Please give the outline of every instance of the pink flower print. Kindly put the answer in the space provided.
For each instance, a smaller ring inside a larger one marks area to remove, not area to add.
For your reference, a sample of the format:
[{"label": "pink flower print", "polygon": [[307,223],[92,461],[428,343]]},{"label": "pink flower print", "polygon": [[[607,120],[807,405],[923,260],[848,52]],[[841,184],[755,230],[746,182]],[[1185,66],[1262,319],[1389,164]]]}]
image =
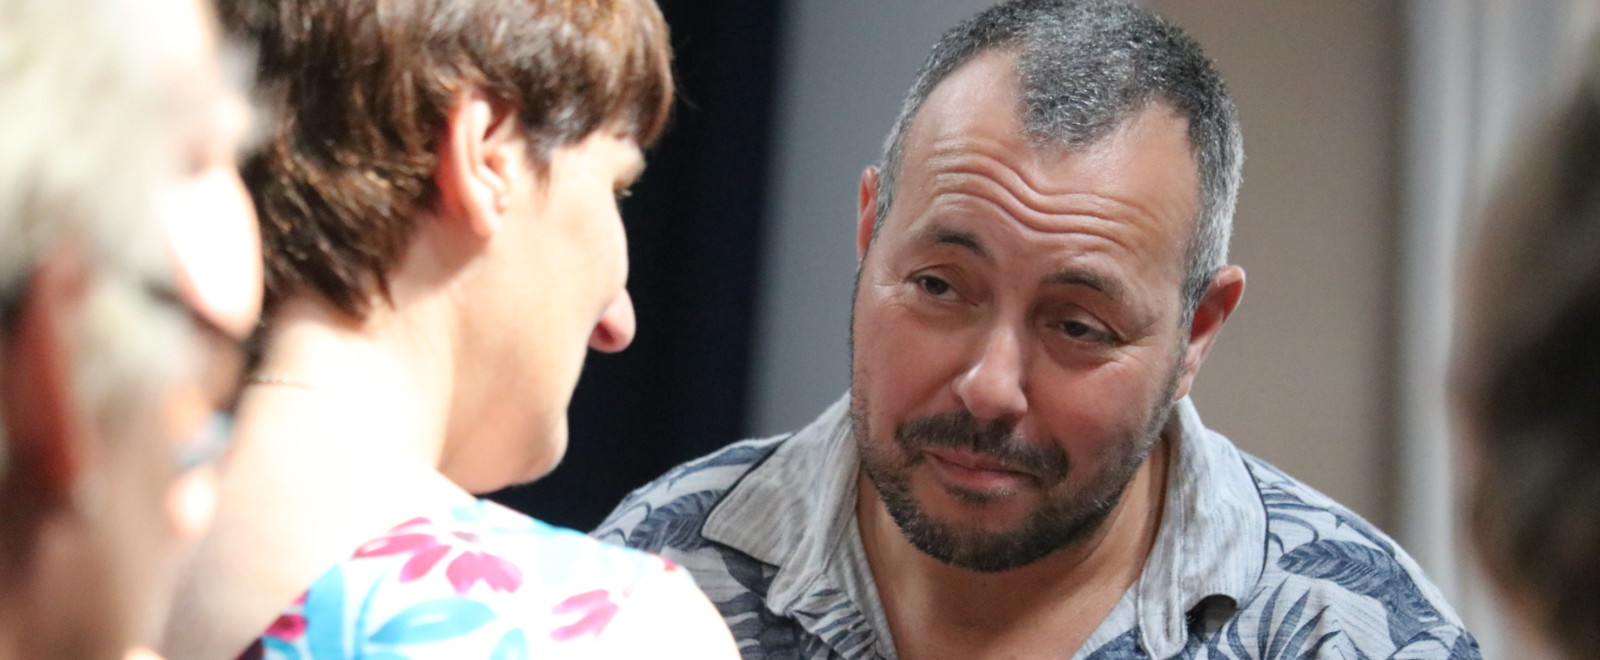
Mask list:
[{"label": "pink flower print", "polygon": [[485,552],[465,551],[450,562],[445,574],[458,595],[465,595],[474,584],[481,581],[488,585],[492,590],[503,592],[516,592],[522,583],[522,572],[516,565],[502,558]]},{"label": "pink flower print", "polygon": [[426,519],[417,519],[401,526],[389,535],[370,542],[360,547],[353,556],[358,558],[411,555],[400,571],[399,582],[404,583],[414,582],[426,576],[450,554],[460,552],[447,563],[445,575],[458,595],[465,595],[475,584],[482,582],[496,592],[516,592],[524,582],[521,570],[512,562],[491,553],[468,549],[481,544],[478,535],[460,531],[437,535],[419,531],[404,532],[405,528],[427,522]]},{"label": "pink flower print", "polygon": [[302,592],[292,603],[288,612],[279,616],[268,628],[265,635],[292,642],[299,639],[305,634],[307,626],[307,619],[302,613],[307,597],[307,592]]},{"label": "pink flower print", "polygon": [[408,583],[421,578],[431,571],[435,565],[451,551],[451,547],[433,535],[422,533],[398,533],[376,539],[358,548],[354,554],[355,558],[379,557],[408,554],[412,556],[401,569],[400,583]]},{"label": "pink flower print", "polygon": [[450,546],[441,543],[426,547],[415,552],[412,557],[402,568],[400,579],[400,583],[408,583],[423,577],[433,569],[435,565],[451,551]]},{"label": "pink flower print", "polygon": [[552,612],[557,615],[579,613],[578,620],[573,623],[551,630],[551,638],[557,642],[564,642],[583,637],[598,635],[618,612],[619,608],[609,592],[603,588],[571,596],[554,607]]},{"label": "pink flower print", "polygon": [[306,618],[300,614],[290,613],[279,616],[269,627],[266,632],[266,636],[273,637],[287,641],[295,641],[305,634],[307,623]]},{"label": "pink flower print", "polygon": [[433,523],[430,519],[426,517],[419,516],[408,520],[394,527],[394,531],[396,531],[408,528],[427,525]]},{"label": "pink flower print", "polygon": [[432,548],[445,545],[432,534],[418,532],[416,533],[393,533],[373,540],[359,547],[354,554],[354,558],[361,558],[420,552]]}]

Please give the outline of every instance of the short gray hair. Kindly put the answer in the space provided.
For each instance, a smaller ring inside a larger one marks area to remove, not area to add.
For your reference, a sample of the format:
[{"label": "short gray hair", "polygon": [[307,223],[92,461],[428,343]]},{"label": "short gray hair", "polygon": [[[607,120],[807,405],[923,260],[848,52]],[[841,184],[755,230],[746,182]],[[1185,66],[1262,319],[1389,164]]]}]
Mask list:
[{"label": "short gray hair", "polygon": [[1237,110],[1221,78],[1198,44],[1174,25],[1140,7],[1114,0],[1013,0],[989,8],[945,33],[921,68],[886,141],[880,166],[874,234],[888,215],[901,165],[904,134],[933,89],[955,70],[981,53],[999,50],[1015,51],[1023,96],[1022,118],[1030,137],[1041,143],[1055,142],[1078,148],[1097,142],[1153,102],[1164,102],[1186,119],[1200,181],[1198,218],[1185,246],[1185,276],[1182,288],[1185,325],[1226,258],[1244,157]]},{"label": "short gray hair", "polygon": [[[179,369],[181,323],[174,314],[160,312],[142,292],[142,283],[170,279],[157,212],[157,186],[173,172],[177,130],[149,31],[130,28],[130,9],[137,5],[127,0],[0,0],[0,124],[0,292],[19,297],[42,260],[69,244],[81,250],[92,271],[73,342],[78,347],[73,386],[84,421],[103,434],[122,428]],[[6,461],[5,439],[0,431],[0,466]],[[0,327],[0,338],[13,329]]]}]

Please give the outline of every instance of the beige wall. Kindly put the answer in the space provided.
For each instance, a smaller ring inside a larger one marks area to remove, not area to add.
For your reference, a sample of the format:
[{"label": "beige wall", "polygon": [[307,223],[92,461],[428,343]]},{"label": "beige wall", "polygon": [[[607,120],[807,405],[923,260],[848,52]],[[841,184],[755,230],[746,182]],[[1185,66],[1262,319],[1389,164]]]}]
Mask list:
[{"label": "beige wall", "polygon": [[1240,107],[1247,157],[1232,256],[1248,273],[1244,299],[1202,372],[1193,395],[1208,425],[1230,436],[1237,444],[1315,486],[1387,529],[1394,521],[1391,437],[1392,261],[1398,228],[1399,152],[1397,145],[1403,64],[1401,15],[1390,0],[1346,0],[1335,3],[1286,3],[1274,0],[1233,0],[1226,3],[1154,0],[1145,4],[1184,27],[1219,65]]}]

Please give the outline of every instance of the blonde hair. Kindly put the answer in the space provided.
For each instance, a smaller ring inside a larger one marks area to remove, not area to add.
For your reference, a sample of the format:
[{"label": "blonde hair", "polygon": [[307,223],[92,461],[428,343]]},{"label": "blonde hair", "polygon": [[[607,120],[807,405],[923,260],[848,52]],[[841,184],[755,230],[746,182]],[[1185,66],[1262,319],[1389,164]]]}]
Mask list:
[{"label": "blonde hair", "polygon": [[[143,293],[143,284],[170,279],[156,207],[158,186],[175,172],[177,137],[171,96],[164,87],[151,31],[130,28],[136,3],[119,0],[0,0],[0,124],[0,291],[19,296],[42,259],[69,245],[80,251],[93,270],[76,330],[75,392],[84,420],[110,438],[181,368],[181,326],[175,314],[158,309]],[[0,430],[0,466],[5,460],[5,440]]]}]

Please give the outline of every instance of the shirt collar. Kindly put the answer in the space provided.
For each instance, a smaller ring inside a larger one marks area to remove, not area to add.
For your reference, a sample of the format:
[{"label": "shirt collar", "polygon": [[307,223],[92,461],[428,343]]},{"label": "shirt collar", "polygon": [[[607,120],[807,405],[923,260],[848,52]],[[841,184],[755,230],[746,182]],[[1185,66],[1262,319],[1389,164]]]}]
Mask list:
[{"label": "shirt collar", "polygon": [[[839,559],[860,543],[855,524],[857,453],[851,433],[848,393],[814,421],[794,435],[740,480],[709,515],[702,535],[778,568],[767,596],[767,607],[784,616],[823,588],[844,589],[880,631],[885,621],[866,566]],[[1204,427],[1192,402],[1187,397],[1174,406],[1175,432],[1162,520],[1154,547],[1133,590],[1142,646],[1155,658],[1179,655],[1186,643],[1188,614],[1206,598],[1222,595],[1237,605],[1245,600],[1263,572],[1266,513],[1242,456],[1226,438]]]},{"label": "shirt collar", "polygon": [[[767,595],[767,608],[780,615],[788,613],[807,596],[836,559],[839,550],[856,541],[855,514],[857,455],[849,424],[849,397],[848,393],[807,426],[782,443],[771,456],[747,473],[710,513],[702,530],[703,537],[741,551],[778,569]],[[865,567],[843,567],[848,570],[866,573]],[[855,594],[866,597],[876,602],[875,594]]]},{"label": "shirt collar", "polygon": [[1266,511],[1242,455],[1224,436],[1205,428],[1192,401],[1186,397],[1172,409],[1177,431],[1168,473],[1163,516],[1154,546],[1135,588],[1141,644],[1152,657],[1172,657],[1181,653],[1188,639],[1187,615],[1205,599],[1216,596],[1228,598],[1235,607],[1244,602],[1257,583],[1265,566]]}]

